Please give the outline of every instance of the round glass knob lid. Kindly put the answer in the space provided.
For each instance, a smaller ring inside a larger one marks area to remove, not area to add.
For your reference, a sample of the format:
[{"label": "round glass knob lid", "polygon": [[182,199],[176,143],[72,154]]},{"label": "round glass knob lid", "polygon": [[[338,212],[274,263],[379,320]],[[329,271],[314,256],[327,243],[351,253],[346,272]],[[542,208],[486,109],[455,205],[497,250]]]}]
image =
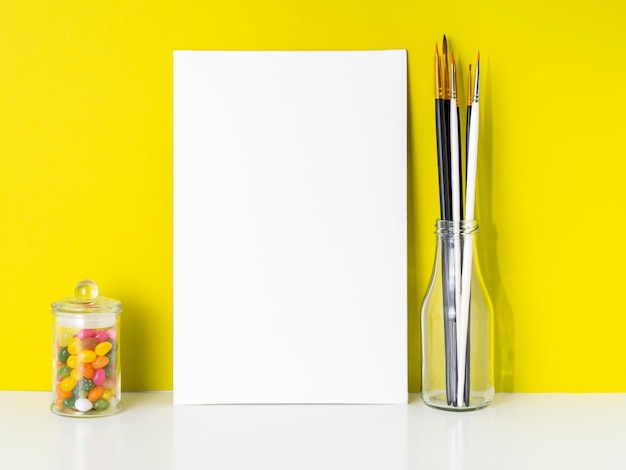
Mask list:
[{"label": "round glass knob lid", "polygon": [[83,280],[78,282],[75,288],[75,294],[76,300],[80,303],[91,303],[97,300],[99,290],[97,284],[91,280]]}]

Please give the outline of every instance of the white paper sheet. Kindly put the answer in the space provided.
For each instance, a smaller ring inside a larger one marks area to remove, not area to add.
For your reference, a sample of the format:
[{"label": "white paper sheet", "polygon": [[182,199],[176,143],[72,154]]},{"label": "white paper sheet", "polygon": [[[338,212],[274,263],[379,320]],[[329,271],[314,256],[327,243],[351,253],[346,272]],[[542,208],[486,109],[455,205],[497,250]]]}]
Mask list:
[{"label": "white paper sheet", "polygon": [[406,54],[405,50],[346,52],[237,52],[175,51],[174,55],[174,404],[261,403],[407,403],[406,141]]}]

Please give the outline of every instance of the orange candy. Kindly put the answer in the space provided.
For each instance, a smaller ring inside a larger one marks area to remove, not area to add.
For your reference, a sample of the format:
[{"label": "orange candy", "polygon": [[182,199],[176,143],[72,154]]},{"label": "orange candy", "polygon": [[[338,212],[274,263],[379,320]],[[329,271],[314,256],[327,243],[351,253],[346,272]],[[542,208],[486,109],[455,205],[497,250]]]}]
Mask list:
[{"label": "orange candy", "polygon": [[105,389],[101,386],[96,386],[89,391],[88,396],[89,401],[93,403],[100,399],[103,395]]},{"label": "orange candy", "polygon": [[100,369],[106,366],[109,362],[109,358],[105,356],[98,356],[91,364],[94,370],[95,369]]},{"label": "orange candy", "polygon": [[60,382],[56,387],[56,394],[57,400],[61,401],[72,396],[72,395],[71,391],[64,391],[62,388]]},{"label": "orange candy", "polygon": [[78,372],[84,377],[88,379],[92,379],[94,374],[94,368],[88,363],[78,363],[77,368]]}]

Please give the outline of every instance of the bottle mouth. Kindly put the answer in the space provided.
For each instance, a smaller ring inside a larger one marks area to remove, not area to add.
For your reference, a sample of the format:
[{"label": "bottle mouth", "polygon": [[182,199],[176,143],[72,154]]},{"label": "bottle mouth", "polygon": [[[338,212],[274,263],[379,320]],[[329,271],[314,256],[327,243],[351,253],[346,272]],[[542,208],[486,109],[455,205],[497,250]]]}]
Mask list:
[{"label": "bottle mouth", "polygon": [[442,220],[437,220],[436,225],[436,234],[441,237],[468,236],[479,233],[479,226],[476,220],[462,220],[458,221]]}]

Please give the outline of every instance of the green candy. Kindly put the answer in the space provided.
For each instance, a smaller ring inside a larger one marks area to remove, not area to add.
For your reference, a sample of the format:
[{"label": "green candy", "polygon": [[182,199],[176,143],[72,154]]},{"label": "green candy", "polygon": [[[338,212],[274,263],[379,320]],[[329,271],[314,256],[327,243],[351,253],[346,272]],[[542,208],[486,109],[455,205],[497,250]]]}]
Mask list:
[{"label": "green candy", "polygon": [[89,392],[95,385],[91,379],[83,378],[78,381],[76,385],[72,391],[73,398],[86,398]]},{"label": "green candy", "polygon": [[92,389],[93,389],[95,385],[94,385],[93,381],[84,377],[78,382],[78,386],[76,388],[80,390],[84,390],[88,392]]},{"label": "green candy", "polygon": [[109,378],[114,377],[115,375],[116,370],[115,368],[115,364],[110,364],[104,368],[106,377]]},{"label": "green candy", "polygon": [[71,397],[64,399],[62,403],[64,408],[74,409],[75,405],[76,398],[72,397]]},{"label": "green candy", "polygon": [[58,351],[58,359],[60,362],[65,364],[70,354],[67,347],[65,347]]},{"label": "green candy", "polygon": [[63,379],[69,376],[70,376],[72,370],[69,366],[65,365],[63,365],[57,370],[57,374],[58,378]]},{"label": "green candy", "polygon": [[94,409],[97,411],[103,411],[109,408],[109,403],[106,399],[100,398],[93,405]]}]

